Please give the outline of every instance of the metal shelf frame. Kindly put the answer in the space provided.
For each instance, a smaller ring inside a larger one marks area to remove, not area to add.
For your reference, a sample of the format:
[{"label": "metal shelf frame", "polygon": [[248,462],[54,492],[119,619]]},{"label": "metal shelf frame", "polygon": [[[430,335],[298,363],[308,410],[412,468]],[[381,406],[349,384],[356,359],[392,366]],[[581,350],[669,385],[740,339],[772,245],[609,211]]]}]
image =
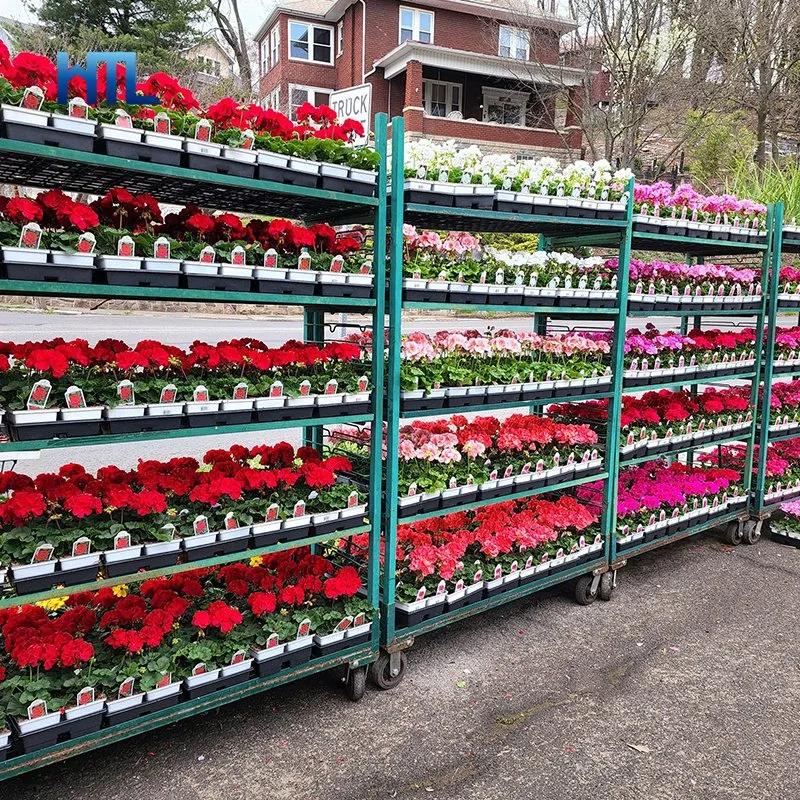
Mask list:
[{"label": "metal shelf frame", "polygon": [[[384,409],[383,394],[385,370],[384,358],[371,359],[371,414],[337,416],[327,409],[321,418],[154,432],[11,443],[0,446],[0,458],[7,451],[6,462],[40,449],[90,446],[133,441],[185,438],[263,430],[303,429],[305,443],[321,449],[323,426],[338,422],[372,422],[372,453],[366,524],[356,528],[109,579],[26,595],[0,597],[0,607],[16,606],[90,590],[249,559],[255,556],[307,546],[317,549],[332,541],[368,531],[367,597],[374,611],[371,642],[283,671],[267,679],[256,679],[196,700],[56,746],[0,762],[0,780],[127,738],[332,667],[364,668],[379,655],[379,568],[382,518],[381,443]],[[381,157],[375,198],[222,175],[0,139],[0,179],[11,183],[96,193],[120,184],[137,191],[149,191],[160,201],[184,204],[195,202],[227,210],[289,216],[307,221],[366,222],[374,226],[374,286],[381,287],[386,281],[387,181],[387,115],[378,113],[375,120],[375,147]],[[303,306],[305,341],[325,341],[325,312],[346,311],[367,314],[374,341],[383,340],[385,293],[377,290],[374,299],[267,295],[254,292],[221,292],[77,284],[39,284],[35,282],[0,280],[1,294],[238,303]]]}]

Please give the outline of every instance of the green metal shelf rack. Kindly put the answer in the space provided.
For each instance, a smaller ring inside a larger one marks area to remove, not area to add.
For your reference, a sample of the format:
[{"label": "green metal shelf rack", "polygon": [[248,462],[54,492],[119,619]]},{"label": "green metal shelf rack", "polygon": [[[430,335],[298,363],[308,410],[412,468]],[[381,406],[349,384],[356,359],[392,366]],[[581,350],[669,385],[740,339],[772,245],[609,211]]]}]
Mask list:
[{"label": "green metal shelf rack", "polygon": [[[386,238],[376,233],[387,230],[387,116],[379,113],[375,122],[375,146],[381,157],[375,198],[134,161],[5,139],[0,139],[0,182],[100,194],[119,184],[134,192],[148,192],[162,202],[199,205],[249,213],[286,216],[307,221],[362,222],[374,225],[374,286],[385,285]],[[345,665],[350,673],[364,669],[378,657],[379,627],[377,623],[381,518],[381,463],[379,457],[371,459],[367,524],[342,531],[109,579],[20,596],[6,595],[0,599],[1,608],[201,568],[245,560],[251,557],[309,545],[313,547],[369,531],[367,596],[375,612],[370,642],[323,657],[263,679],[257,679],[106,729],[94,734],[0,762],[0,780],[127,738],[333,667]],[[374,299],[323,297],[63,283],[40,283],[0,279],[0,293],[9,295],[107,298],[303,306],[306,341],[324,341],[326,312],[353,311],[370,315],[373,338],[383,337],[385,294],[377,290]],[[322,426],[337,422],[372,422],[374,453],[380,453],[380,433],[383,421],[384,360],[371,360],[372,413],[338,417],[329,412],[321,418],[154,432],[0,444],[0,459],[33,450],[295,428],[304,430],[304,442],[321,447]],[[361,693],[349,691],[351,699],[359,699]]]},{"label": "green metal shelf rack", "polygon": [[[618,450],[607,443],[618,439],[608,435],[602,472],[561,483],[398,519],[396,499],[398,494],[398,443],[400,420],[460,413],[456,407],[402,413],[400,405],[400,354],[403,311],[414,309],[453,311],[468,313],[489,312],[530,315],[538,333],[548,319],[596,319],[614,323],[615,334],[612,349],[612,388],[595,394],[471,406],[462,409],[464,413],[539,406],[556,401],[608,398],[612,407],[611,419],[619,418],[624,342],[624,310],[627,306],[628,266],[631,249],[632,201],[623,220],[555,219],[551,216],[529,215],[404,203],[403,189],[404,157],[404,131],[402,119],[392,119],[391,236],[388,313],[389,344],[386,392],[387,454],[383,513],[384,557],[381,599],[381,645],[389,656],[392,675],[406,667],[402,651],[412,644],[415,637],[561,583],[586,579],[596,589],[609,564],[613,519],[609,476],[616,474]],[[487,505],[583,485],[590,482],[602,482],[605,487],[601,528],[605,546],[596,558],[438,616],[414,626],[397,629],[395,623],[396,538],[398,525]],[[439,230],[467,230],[473,232],[538,232],[541,241],[549,241],[552,235],[576,247],[596,237],[619,252],[618,304],[614,308],[561,308],[550,306],[483,304],[473,305],[402,301],[403,261],[403,223]]]}]

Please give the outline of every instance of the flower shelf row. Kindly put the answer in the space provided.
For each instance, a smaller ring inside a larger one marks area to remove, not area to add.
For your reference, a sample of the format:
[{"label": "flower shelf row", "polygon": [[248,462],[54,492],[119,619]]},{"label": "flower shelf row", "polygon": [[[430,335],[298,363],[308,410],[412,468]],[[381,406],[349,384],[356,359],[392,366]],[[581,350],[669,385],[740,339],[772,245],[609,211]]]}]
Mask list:
[{"label": "flower shelf row", "polygon": [[679,236],[693,239],[737,242],[753,244],[764,246],[767,241],[767,234],[765,229],[761,227],[750,228],[741,225],[703,222],[689,218],[671,217],[663,217],[644,214],[633,214],[633,233],[655,234],[665,236]]},{"label": "flower shelf row", "polygon": [[749,436],[752,423],[749,420],[730,424],[719,424],[714,428],[709,428],[691,433],[678,434],[661,438],[650,438],[644,437],[625,445],[620,448],[620,462],[647,457],[679,453],[688,449],[705,447],[720,442],[729,441],[740,434],[743,439]]},{"label": "flower shelf row", "polygon": [[[724,376],[745,378],[749,377],[755,365],[755,359],[746,355],[738,361],[727,361],[727,355],[723,355],[723,360],[710,363],[685,366],[651,369],[626,369],[624,375],[624,388],[633,388],[652,385],[658,383],[683,381],[688,382],[697,382],[703,379],[715,378]],[[718,357],[714,353],[713,360]]]},{"label": "flower shelf row", "polygon": [[771,519],[770,530],[770,537],[774,540],[800,548],[800,526],[798,523],[800,519],[800,503],[793,501],[781,505],[780,510],[780,514],[775,516]]},{"label": "flower shelf row", "polygon": [[655,294],[633,293],[629,294],[629,311],[653,313],[660,311],[729,311],[735,313],[748,310],[755,311],[760,309],[762,302],[760,293],[744,295],[731,295],[727,296],[710,293],[701,295],[699,287],[696,294]]}]

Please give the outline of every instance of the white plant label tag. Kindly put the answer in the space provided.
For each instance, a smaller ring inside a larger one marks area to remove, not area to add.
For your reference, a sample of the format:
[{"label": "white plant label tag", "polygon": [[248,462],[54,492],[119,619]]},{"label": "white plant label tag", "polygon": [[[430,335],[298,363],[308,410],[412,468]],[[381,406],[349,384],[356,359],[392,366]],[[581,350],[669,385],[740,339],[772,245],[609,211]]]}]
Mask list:
[{"label": "white plant label tag", "polygon": [[51,384],[46,378],[35,382],[29,394],[26,406],[27,410],[42,410],[46,408],[52,388]]}]

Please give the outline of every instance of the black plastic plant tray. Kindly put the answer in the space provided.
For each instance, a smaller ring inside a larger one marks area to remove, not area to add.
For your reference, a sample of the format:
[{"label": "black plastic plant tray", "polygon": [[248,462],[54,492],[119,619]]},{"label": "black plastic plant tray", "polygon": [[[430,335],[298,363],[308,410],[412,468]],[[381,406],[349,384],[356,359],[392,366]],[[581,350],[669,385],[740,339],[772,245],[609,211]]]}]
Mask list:
[{"label": "black plastic plant tray", "polygon": [[375,190],[375,185],[353,180],[349,178],[343,178],[321,175],[321,189],[330,191],[363,196],[374,196]]},{"label": "black plastic plant tray", "polygon": [[46,146],[63,148],[85,152],[92,152],[95,139],[93,135],[86,135],[58,129],[48,126],[27,125],[23,123],[5,122],[2,125],[5,137],[14,140],[23,141]]},{"label": "black plastic plant tray", "polygon": [[493,499],[507,493],[506,487],[500,487],[496,486],[491,488],[486,488],[486,489],[479,487],[478,492],[478,499],[483,500]]},{"label": "black plastic plant tray", "polygon": [[107,419],[103,420],[103,424],[111,434],[118,434],[172,430],[180,429],[185,415],[145,415],[140,417]]},{"label": "black plastic plant tray", "polygon": [[252,179],[255,175],[255,163],[242,162],[237,160],[191,153],[184,154],[186,166],[190,169],[205,171],[225,175]]},{"label": "black plastic plant tray", "polygon": [[238,278],[219,275],[215,276],[211,275],[199,275],[185,274],[184,276],[186,287],[190,289],[203,290],[222,292],[228,291],[237,292],[251,292],[253,280],[245,278]]},{"label": "black plastic plant tray", "polygon": [[298,282],[281,279],[276,280],[259,278],[255,279],[256,291],[263,294],[272,294],[292,296],[307,296],[314,295],[316,284],[311,282]]},{"label": "black plastic plant tray", "polygon": [[104,568],[110,578],[136,573],[140,570],[150,568],[150,557],[142,555],[137,557],[120,561],[105,563]]},{"label": "black plastic plant tray", "polygon": [[188,428],[216,427],[230,425],[237,425],[250,423],[253,417],[253,409],[245,409],[234,411],[221,411],[205,413],[192,413],[184,415],[188,423]]},{"label": "black plastic plant tray", "polygon": [[39,439],[68,438],[99,435],[101,431],[102,419],[86,421],[58,421],[47,423],[30,424],[22,425],[9,424],[12,434],[12,438],[16,441],[30,441]]},{"label": "black plastic plant tray", "polygon": [[350,642],[345,637],[337,641],[332,642],[322,646],[315,643],[312,646],[312,657],[315,658],[324,657],[348,648],[352,646]]},{"label": "black plastic plant tray", "polygon": [[63,570],[59,569],[54,573],[57,579],[58,584],[62,584],[71,586],[95,581],[102,566],[99,563],[95,565],[74,569]]},{"label": "black plastic plant tray", "polygon": [[342,529],[342,519],[334,519],[320,524],[314,523],[312,525],[312,530],[309,534],[314,536],[325,535],[333,533],[335,531]]},{"label": "black plastic plant tray", "polygon": [[401,412],[410,412],[424,410],[439,409],[445,407],[446,398],[444,396],[438,397],[431,397],[424,395],[420,398],[401,399]]},{"label": "black plastic plant tray", "polygon": [[179,288],[182,275],[178,272],[160,272],[141,269],[137,270],[105,270],[99,270],[100,277],[104,278],[107,285],[167,288]]},{"label": "black plastic plant tray", "polygon": [[533,204],[529,202],[503,201],[495,201],[494,206],[496,211],[503,213],[525,214],[529,214],[533,213]]},{"label": "black plastic plant tray", "polygon": [[149,163],[154,163],[169,166],[181,166],[182,151],[178,150],[150,145],[143,142],[127,142],[98,138],[96,142],[96,152],[110,156]]},{"label": "black plastic plant tray", "polygon": [[326,297],[347,298],[369,298],[372,292],[372,287],[343,283],[345,284],[337,283],[320,282],[316,284],[313,284],[318,291],[318,296]]},{"label": "black plastic plant tray", "polygon": [[249,670],[241,673],[227,677],[221,677],[216,680],[200,686],[184,689],[186,696],[190,699],[195,699],[199,697],[203,697],[221,690],[226,689],[250,680],[250,675]]},{"label": "black plastic plant tray", "polygon": [[260,164],[258,167],[257,175],[258,179],[308,188],[316,188],[318,185],[319,177],[318,175],[292,170],[288,168],[283,168]]},{"label": "black plastic plant tray", "polygon": [[12,566],[10,581],[15,590],[18,595],[23,595],[48,590],[61,583],[60,573],[57,570],[47,574],[28,578],[16,579],[13,576],[13,568]]},{"label": "black plastic plant tray", "polygon": [[95,267],[84,267],[49,264],[34,264],[5,261],[1,267],[7,279],[14,280],[39,281],[53,283],[70,283],[91,284],[95,275],[100,273]]},{"label": "black plastic plant tray", "polygon": [[400,629],[410,627],[439,616],[444,613],[445,603],[438,603],[432,606],[427,606],[414,612],[410,613],[395,607],[395,628]]},{"label": "black plastic plant tray", "polygon": [[183,689],[177,693],[172,695],[147,702],[146,701],[131,708],[114,713],[105,712],[105,720],[108,727],[143,717],[151,713],[167,709],[176,706],[183,698]]},{"label": "black plastic plant tray", "polygon": [[475,295],[471,293],[466,289],[453,290],[451,289],[448,294],[449,298],[448,302],[452,304],[467,305],[475,303]]},{"label": "black plastic plant tray", "polygon": [[314,418],[315,405],[290,407],[254,409],[255,421],[260,422],[287,421]]},{"label": "black plastic plant tray", "polygon": [[257,677],[261,678],[268,677],[277,673],[282,670],[301,665],[308,662],[311,657],[313,645],[311,643],[306,647],[297,649],[293,651],[284,653],[282,658],[277,657],[260,662],[254,660],[253,665]]},{"label": "black plastic plant tray", "polygon": [[455,207],[476,210],[491,210],[493,207],[494,199],[494,195],[475,195],[466,194],[464,195],[454,195]]},{"label": "black plastic plant tray", "polygon": [[[367,401],[362,402],[346,402],[341,405],[342,416],[349,416],[362,415],[371,413],[371,404]],[[325,416],[318,413],[316,417]],[[320,411],[320,407],[314,407],[319,411]]]},{"label": "black plastic plant tray", "polygon": [[345,641],[347,648],[349,648],[363,645],[370,641],[372,635],[371,630],[352,636],[346,637]]},{"label": "black plastic plant tray", "polygon": [[487,402],[487,396],[485,392],[481,394],[472,394],[462,395],[453,399],[457,401],[454,405],[457,407],[468,407],[485,405]]},{"label": "black plastic plant tray", "polygon": [[16,722],[12,717],[10,721],[13,738],[11,745],[11,754],[27,754],[43,748],[52,746],[60,742],[64,742],[99,731],[103,721],[104,713],[101,709],[98,713],[74,720],[66,720],[45,729],[22,735]]},{"label": "black plastic plant tray", "polygon": [[428,191],[423,191],[409,190],[405,192],[405,203],[446,207],[453,207],[454,203],[454,195]]}]

